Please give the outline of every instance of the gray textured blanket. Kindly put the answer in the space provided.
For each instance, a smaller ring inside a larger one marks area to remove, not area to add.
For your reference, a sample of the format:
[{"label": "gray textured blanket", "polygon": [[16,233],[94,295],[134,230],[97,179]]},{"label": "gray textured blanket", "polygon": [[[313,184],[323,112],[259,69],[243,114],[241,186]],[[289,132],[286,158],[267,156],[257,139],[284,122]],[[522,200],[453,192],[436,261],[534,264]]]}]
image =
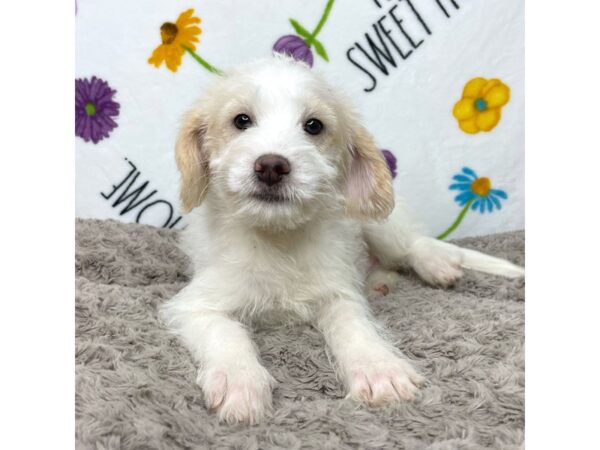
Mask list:
[{"label": "gray textured blanket", "polygon": [[[522,448],[524,419],[524,282],[470,273],[452,290],[431,289],[409,273],[388,296],[370,299],[375,314],[392,332],[397,344],[429,380],[417,401],[394,409],[372,410],[346,401],[326,355],[323,339],[311,326],[285,327],[256,331],[255,336],[264,364],[279,383],[274,392],[274,416],[257,427],[220,425],[203,407],[201,392],[195,382],[196,370],[188,352],[157,321],[157,306],[186,285],[185,258],[175,245],[177,232],[111,221],[78,220],[76,227],[76,437],[78,449],[166,449],[179,448],[300,449],[379,448],[447,450],[492,448],[501,449]],[[519,232],[460,240],[460,244],[523,264],[524,234]]]}]

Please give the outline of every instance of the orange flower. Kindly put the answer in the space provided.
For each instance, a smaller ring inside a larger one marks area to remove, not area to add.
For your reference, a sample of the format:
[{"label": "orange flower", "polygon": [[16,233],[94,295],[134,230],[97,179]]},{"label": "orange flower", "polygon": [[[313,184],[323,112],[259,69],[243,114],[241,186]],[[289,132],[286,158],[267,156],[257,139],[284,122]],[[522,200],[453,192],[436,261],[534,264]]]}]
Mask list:
[{"label": "orange flower", "polygon": [[188,10],[180,14],[175,23],[167,22],[163,23],[160,29],[162,44],[157,47],[153,52],[147,62],[158,68],[164,61],[168,69],[175,72],[180,65],[186,49],[196,51],[195,43],[199,42],[198,36],[202,31],[200,27],[193,25],[201,22],[200,18],[193,16],[194,10],[189,8]]},{"label": "orange flower", "polygon": [[454,117],[458,120],[459,126],[466,133],[474,134],[483,131],[490,131],[497,125],[501,117],[501,108],[510,100],[510,88],[497,79],[488,80],[483,78],[474,78],[467,83],[464,88],[461,100],[456,103],[453,110]]}]

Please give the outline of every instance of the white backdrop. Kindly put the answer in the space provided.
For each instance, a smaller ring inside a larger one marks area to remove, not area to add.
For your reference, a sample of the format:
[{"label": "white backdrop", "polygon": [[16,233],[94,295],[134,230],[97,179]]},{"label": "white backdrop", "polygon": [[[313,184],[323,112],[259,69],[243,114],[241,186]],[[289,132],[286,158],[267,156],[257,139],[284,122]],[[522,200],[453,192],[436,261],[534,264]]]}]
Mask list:
[{"label": "white backdrop", "polygon": [[[189,8],[201,21],[199,39],[194,53],[222,71],[235,64],[269,56],[277,39],[295,33],[290,17],[313,33],[328,4],[332,7],[317,37],[330,61],[320,57],[314,44],[310,48],[316,69],[353,98],[380,147],[391,150],[398,160],[395,190],[416,211],[432,235],[439,235],[454,223],[468,201],[467,211],[451,237],[469,236],[524,228],[524,117],[523,4],[521,0],[332,0],[264,0],[255,3],[244,0],[78,0],[76,16],[76,211],[78,217],[110,218],[178,228],[186,224],[180,217],[178,201],[178,177],[172,152],[179,119],[215,75],[185,52],[176,71],[150,64],[147,60],[161,43],[161,24],[175,21]],[[464,121],[462,130],[453,111],[469,81],[473,80],[457,114]],[[477,177],[461,172],[465,167],[474,171]],[[461,202],[454,199],[462,193]]]}]

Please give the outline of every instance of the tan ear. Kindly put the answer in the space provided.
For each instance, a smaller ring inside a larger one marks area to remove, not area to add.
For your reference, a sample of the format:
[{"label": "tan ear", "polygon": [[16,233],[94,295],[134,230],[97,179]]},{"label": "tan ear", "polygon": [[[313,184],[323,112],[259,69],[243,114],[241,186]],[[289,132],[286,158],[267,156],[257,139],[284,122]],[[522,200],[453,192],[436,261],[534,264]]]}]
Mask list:
[{"label": "tan ear", "polygon": [[364,127],[360,126],[353,127],[350,148],[352,159],[347,179],[346,190],[346,209],[348,214],[353,217],[371,219],[384,219],[390,214],[394,207],[394,197],[391,173],[382,153],[375,144],[373,139]]},{"label": "tan ear", "polygon": [[205,195],[208,188],[209,175],[208,170],[208,156],[203,146],[207,125],[202,114],[196,111],[192,111],[185,116],[184,123],[178,135],[176,146],[176,162],[181,175],[180,197],[184,212],[188,212],[201,203]]}]

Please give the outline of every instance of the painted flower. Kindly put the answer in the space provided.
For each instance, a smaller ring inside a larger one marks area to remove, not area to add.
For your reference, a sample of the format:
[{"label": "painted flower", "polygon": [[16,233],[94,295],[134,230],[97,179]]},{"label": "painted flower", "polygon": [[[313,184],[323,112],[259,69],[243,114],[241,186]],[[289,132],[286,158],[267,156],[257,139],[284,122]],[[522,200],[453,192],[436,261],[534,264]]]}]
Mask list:
[{"label": "painted flower", "polygon": [[461,173],[454,176],[453,178],[456,182],[449,187],[450,190],[455,190],[462,191],[455,197],[455,201],[461,206],[465,206],[469,202],[472,210],[479,210],[480,213],[484,213],[486,209],[490,213],[495,209],[501,209],[501,204],[500,199],[507,200],[507,195],[505,191],[492,188],[491,180],[486,177],[478,177],[474,171],[468,167],[464,167]]},{"label": "painted flower", "polygon": [[158,68],[164,61],[168,69],[175,72],[181,63],[186,47],[192,50],[196,50],[195,43],[199,41],[198,36],[202,30],[194,24],[199,24],[201,20],[193,15],[194,9],[189,9],[180,14],[176,22],[166,22],[161,25],[160,32],[162,43],[154,51],[148,61],[151,64]]},{"label": "painted flower", "polygon": [[297,60],[306,62],[311,67],[313,66],[314,58],[309,46],[305,42],[303,39],[295,35],[287,35],[278,39],[272,48],[276,52],[286,54]]},{"label": "painted flower", "polygon": [[386,149],[382,149],[381,151],[383,154],[392,176],[394,179],[397,175],[397,160],[394,154],[390,151]]},{"label": "painted flower", "polygon": [[272,48],[276,52],[286,54],[297,60],[305,62],[312,68],[314,60],[311,48],[313,47],[318,55],[322,57],[325,61],[329,61],[327,53],[322,43],[316,39],[326,22],[334,2],[334,0],[328,0],[320,19],[313,32],[310,32],[294,19],[290,18],[289,20],[297,35],[286,35],[278,39]]},{"label": "painted flower", "polygon": [[106,81],[93,76],[90,80],[86,78],[75,80],[75,131],[76,135],[82,138],[87,142],[91,141],[95,144],[107,137],[117,124],[113,119],[119,115],[120,105],[112,99],[117,92],[111,88]]},{"label": "painted flower", "polygon": [[497,79],[487,79],[478,77],[471,80],[464,86],[462,97],[455,105],[453,111],[453,115],[458,121],[459,127],[466,133],[474,134],[483,131],[487,132],[493,129],[499,123],[501,116],[501,109],[510,100],[510,91],[509,87]]},{"label": "painted flower", "polygon": [[474,211],[478,210],[483,214],[486,210],[491,213],[496,209],[501,210],[501,199],[505,201],[508,197],[505,191],[497,189],[493,189],[491,181],[488,177],[478,177],[475,171],[465,166],[461,172],[453,177],[454,183],[449,186],[449,190],[456,190],[460,193],[453,199],[463,208],[456,219],[448,229],[438,236],[438,239],[443,239],[456,230],[470,209]]},{"label": "painted flower", "polygon": [[202,31],[200,27],[195,25],[200,23],[201,19],[193,15],[195,10],[189,9],[180,14],[176,22],[166,22],[161,25],[160,32],[162,44],[157,47],[147,61],[158,69],[164,61],[169,70],[176,72],[182,61],[183,56],[186,51],[198,62],[208,70],[214,73],[219,73],[221,72],[195,53],[196,47],[195,43],[199,42],[198,36]]}]

